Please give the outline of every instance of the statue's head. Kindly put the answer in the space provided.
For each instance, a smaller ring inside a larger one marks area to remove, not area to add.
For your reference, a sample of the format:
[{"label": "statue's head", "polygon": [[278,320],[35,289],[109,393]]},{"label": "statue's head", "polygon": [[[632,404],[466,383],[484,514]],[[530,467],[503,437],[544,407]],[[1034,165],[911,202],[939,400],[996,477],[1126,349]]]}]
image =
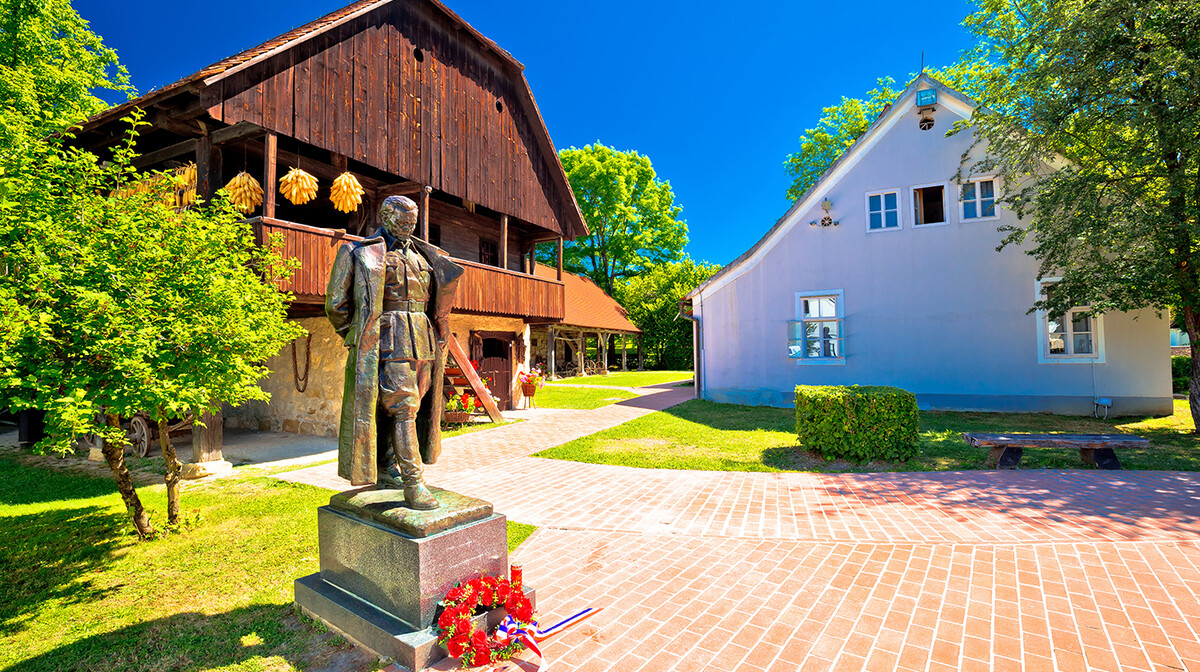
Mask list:
[{"label": "statue's head", "polygon": [[415,202],[406,196],[389,196],[383,202],[380,209],[380,217],[386,230],[393,236],[402,240],[407,239],[413,232],[417,223],[418,208]]}]

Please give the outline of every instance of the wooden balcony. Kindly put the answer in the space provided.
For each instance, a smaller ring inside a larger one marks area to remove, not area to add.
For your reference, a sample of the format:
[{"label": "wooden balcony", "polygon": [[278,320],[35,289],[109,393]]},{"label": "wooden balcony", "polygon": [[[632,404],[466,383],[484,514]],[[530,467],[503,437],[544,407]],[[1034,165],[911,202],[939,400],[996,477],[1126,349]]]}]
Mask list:
[{"label": "wooden balcony", "polygon": [[562,282],[463,260],[454,259],[466,269],[457,289],[455,312],[502,315],[520,317],[540,322],[560,321],[565,315],[565,290]]},{"label": "wooden balcony", "polygon": [[[565,293],[563,282],[498,268],[460,259],[454,260],[466,269],[458,287],[454,312],[511,316],[539,322],[559,321],[564,317]],[[326,229],[264,217],[251,218],[257,243],[262,245],[275,233],[283,237],[282,256],[299,260],[300,266],[288,281],[279,283],[279,290],[293,293],[296,304],[323,304],[329,276],[337,250],[344,243],[362,240],[341,230]]]}]

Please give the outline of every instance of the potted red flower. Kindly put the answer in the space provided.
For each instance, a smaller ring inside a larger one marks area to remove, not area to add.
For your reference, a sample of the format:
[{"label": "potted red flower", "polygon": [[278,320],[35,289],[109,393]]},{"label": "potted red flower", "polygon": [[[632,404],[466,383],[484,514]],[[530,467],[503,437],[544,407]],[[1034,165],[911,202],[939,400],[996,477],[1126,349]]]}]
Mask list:
[{"label": "potted red flower", "polygon": [[522,372],[518,374],[518,379],[521,385],[522,393],[525,397],[533,397],[538,389],[544,384],[545,378],[544,372],[540,365],[538,365],[528,372]]},{"label": "potted red flower", "polygon": [[448,424],[461,424],[470,422],[472,414],[477,407],[477,400],[467,392],[461,395],[452,395],[447,401],[443,416],[443,421]]}]

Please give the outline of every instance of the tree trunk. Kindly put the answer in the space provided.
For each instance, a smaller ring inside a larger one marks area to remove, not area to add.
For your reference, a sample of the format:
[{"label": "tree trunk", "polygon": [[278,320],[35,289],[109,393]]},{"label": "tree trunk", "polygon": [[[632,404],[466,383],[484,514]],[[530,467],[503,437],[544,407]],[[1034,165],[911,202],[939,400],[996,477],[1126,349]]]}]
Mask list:
[{"label": "tree trunk", "polygon": [[167,494],[167,505],[168,523],[175,526],[178,522],[180,508],[179,501],[180,464],[177,459],[175,450],[169,435],[169,422],[161,417],[158,421],[160,447],[166,466],[165,482]]},{"label": "tree trunk", "polygon": [[1194,426],[1193,434],[1200,434],[1200,314],[1185,303],[1183,310],[1185,326],[1190,341],[1191,361],[1189,389],[1189,404]]},{"label": "tree trunk", "polygon": [[144,539],[154,534],[154,529],[137,494],[124,460],[124,454],[126,443],[120,430],[120,418],[114,414],[106,414],[107,423],[110,428],[115,428],[122,438],[116,441],[105,440],[102,451],[108,465],[112,471],[119,491],[130,515],[134,526],[140,538]]}]

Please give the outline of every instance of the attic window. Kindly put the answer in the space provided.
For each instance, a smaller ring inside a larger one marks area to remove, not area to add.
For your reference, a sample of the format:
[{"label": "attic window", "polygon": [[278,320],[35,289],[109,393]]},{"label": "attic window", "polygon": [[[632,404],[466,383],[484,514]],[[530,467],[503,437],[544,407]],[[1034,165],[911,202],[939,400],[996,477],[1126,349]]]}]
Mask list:
[{"label": "attic window", "polygon": [[945,189],[943,184],[918,188],[913,189],[914,213],[914,221],[916,225],[946,223],[944,196]]},{"label": "attic window", "polygon": [[417,62],[423,62],[424,58],[423,51],[418,47],[414,47],[413,54]]}]

